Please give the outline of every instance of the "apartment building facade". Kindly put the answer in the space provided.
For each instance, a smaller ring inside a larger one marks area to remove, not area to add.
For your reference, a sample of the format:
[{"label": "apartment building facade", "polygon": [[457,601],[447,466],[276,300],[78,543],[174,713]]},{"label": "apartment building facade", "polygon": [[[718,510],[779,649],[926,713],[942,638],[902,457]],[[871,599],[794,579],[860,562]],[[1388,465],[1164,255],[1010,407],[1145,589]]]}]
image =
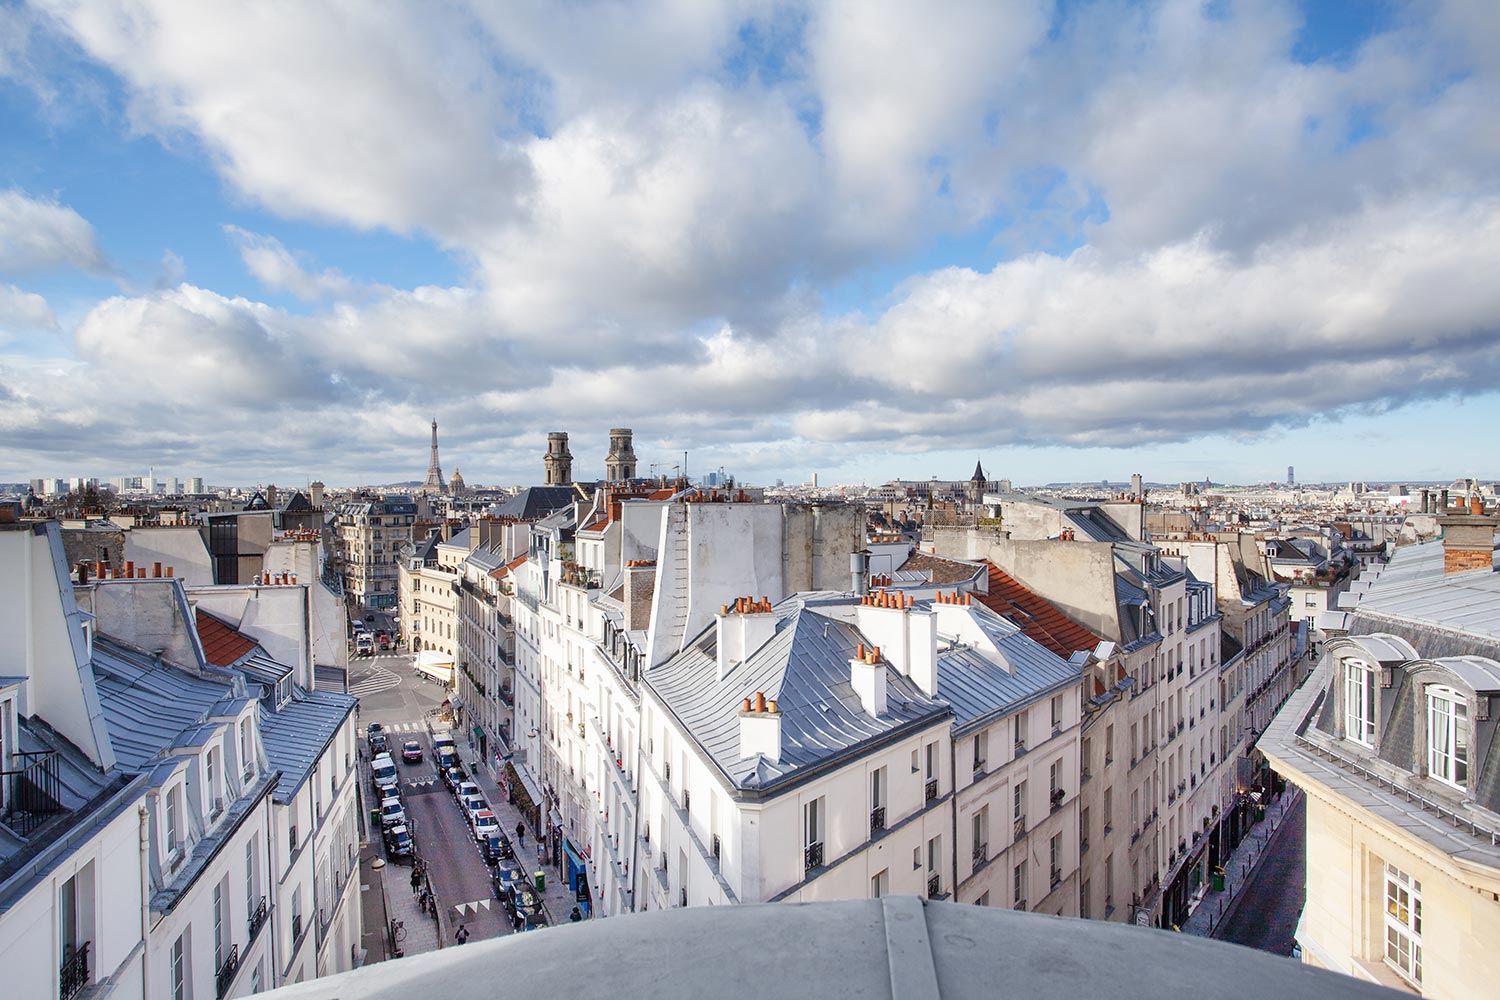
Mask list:
[{"label": "apartment building facade", "polygon": [[417,515],[417,504],[407,496],[392,495],[376,500],[357,500],[344,503],[336,508],[334,537],[338,565],[343,578],[345,592],[356,606],[380,610],[395,610],[398,603],[398,575],[399,553],[402,546],[412,541],[412,527]]}]

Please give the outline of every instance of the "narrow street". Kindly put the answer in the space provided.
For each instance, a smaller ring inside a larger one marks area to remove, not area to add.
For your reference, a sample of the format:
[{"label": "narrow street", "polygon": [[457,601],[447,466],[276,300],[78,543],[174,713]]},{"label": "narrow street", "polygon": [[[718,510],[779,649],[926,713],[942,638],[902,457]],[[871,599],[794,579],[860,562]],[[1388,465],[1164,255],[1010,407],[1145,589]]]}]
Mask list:
[{"label": "narrow street", "polygon": [[1300,797],[1287,814],[1252,877],[1242,891],[1235,911],[1215,935],[1223,940],[1283,956],[1291,955],[1296,927],[1304,904],[1306,879],[1305,850],[1306,805],[1304,797]]}]

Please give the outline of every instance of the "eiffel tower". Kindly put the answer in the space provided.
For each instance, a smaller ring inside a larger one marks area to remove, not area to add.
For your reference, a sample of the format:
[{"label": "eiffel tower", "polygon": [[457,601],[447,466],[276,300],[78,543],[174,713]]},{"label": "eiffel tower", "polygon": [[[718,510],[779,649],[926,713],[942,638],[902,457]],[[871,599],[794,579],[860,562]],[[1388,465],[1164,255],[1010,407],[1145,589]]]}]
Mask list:
[{"label": "eiffel tower", "polygon": [[425,481],[421,488],[421,492],[442,494],[446,493],[446,485],[443,478],[439,461],[437,431],[437,422],[434,418],[431,427],[432,436],[431,443],[431,458]]}]

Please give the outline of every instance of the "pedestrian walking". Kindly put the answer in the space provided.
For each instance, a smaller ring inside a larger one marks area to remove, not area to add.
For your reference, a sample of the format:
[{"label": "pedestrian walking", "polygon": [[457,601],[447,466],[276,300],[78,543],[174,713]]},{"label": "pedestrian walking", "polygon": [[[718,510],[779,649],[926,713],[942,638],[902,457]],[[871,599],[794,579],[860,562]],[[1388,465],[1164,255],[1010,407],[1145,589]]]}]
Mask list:
[{"label": "pedestrian walking", "polygon": [[519,845],[524,848],[525,840],[525,830],[523,821],[518,821],[515,830]]},{"label": "pedestrian walking", "polygon": [[575,905],[572,909],[569,918],[570,922],[579,922],[583,920],[583,918],[580,907]]},{"label": "pedestrian walking", "polygon": [[462,945],[468,940],[470,933],[464,924],[460,923],[455,935],[458,944]]},{"label": "pedestrian walking", "polygon": [[420,868],[414,864],[410,878],[410,882],[413,894],[415,895],[420,887],[422,878]]}]

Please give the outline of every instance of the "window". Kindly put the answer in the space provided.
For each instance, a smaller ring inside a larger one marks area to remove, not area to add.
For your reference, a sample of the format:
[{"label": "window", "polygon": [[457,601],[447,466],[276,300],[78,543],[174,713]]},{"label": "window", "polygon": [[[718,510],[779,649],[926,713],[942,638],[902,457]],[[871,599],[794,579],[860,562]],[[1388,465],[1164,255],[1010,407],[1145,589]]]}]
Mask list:
[{"label": "window", "polygon": [[214,968],[222,968],[228,950],[227,931],[227,878],[214,886],[212,895],[213,911]]},{"label": "window", "polygon": [[1026,782],[1023,780],[1017,782],[1014,787],[1013,796],[1014,811],[1013,816],[1017,822],[1024,822],[1025,816]]},{"label": "window", "polygon": [[210,798],[211,814],[217,814],[222,808],[222,795],[220,787],[220,777],[219,752],[218,747],[210,748],[206,756],[206,784]]},{"label": "window", "polygon": [[973,771],[977,773],[984,771],[987,758],[988,740],[988,731],[982,731],[975,735],[973,747]]},{"label": "window", "polygon": [[870,893],[870,898],[881,898],[889,893],[889,869],[884,869],[871,878]]},{"label": "window", "polygon": [[173,1000],[187,1000],[188,996],[187,969],[187,957],[185,943],[186,932],[174,941],[170,951],[171,993]]},{"label": "window", "polygon": [[1428,688],[1429,775],[1445,783],[1463,789],[1467,782],[1467,761],[1469,737],[1466,699],[1462,694],[1450,688],[1433,686]]},{"label": "window", "polygon": [[924,776],[927,781],[931,781],[937,778],[937,742],[927,743],[925,750],[925,767]]},{"label": "window", "polygon": [[1026,750],[1027,712],[1023,711],[1014,716],[1014,733],[1015,749],[1018,754]]},{"label": "window", "polygon": [[1051,715],[1050,719],[1052,729],[1055,735],[1061,729],[1063,712],[1063,699],[1061,695],[1056,695],[1051,700]]},{"label": "window", "polygon": [[824,799],[820,797],[804,803],[804,868],[809,871],[820,866],[824,863],[823,827]]},{"label": "window", "polygon": [[1025,910],[1027,903],[1027,880],[1026,863],[1024,859],[1013,868],[1013,896],[1015,909]]},{"label": "window", "polygon": [[1105,734],[1105,744],[1104,749],[1106,766],[1113,762],[1114,754],[1114,726],[1112,724],[1107,726]]},{"label": "window", "polygon": [[1105,789],[1103,797],[1102,814],[1103,827],[1107,833],[1113,824],[1112,815],[1112,787]]},{"label": "window", "polygon": [[1050,877],[1052,886],[1056,887],[1062,880],[1062,833],[1057,833],[1051,837],[1049,844]]},{"label": "window", "polygon": [[1394,866],[1387,864],[1385,870],[1385,961],[1415,984],[1420,985],[1422,980],[1422,945],[1421,883]]},{"label": "window", "polygon": [[246,842],[245,859],[245,892],[247,903],[252,912],[256,907],[259,895],[257,888],[258,882],[256,868],[256,843],[253,839]]},{"label": "window", "polygon": [[988,823],[988,807],[985,806],[976,811],[972,818],[973,851],[972,855],[975,867],[984,863],[987,859]]},{"label": "window", "polygon": [[1375,732],[1375,702],[1377,686],[1374,682],[1374,672],[1368,665],[1356,660],[1345,660],[1345,733],[1348,738],[1373,748]]},{"label": "window", "polygon": [[177,849],[180,843],[180,834],[178,822],[179,804],[179,790],[175,788],[168,792],[165,803],[167,844],[169,852]]},{"label": "window", "polygon": [[886,828],[887,822],[886,812],[887,784],[887,770],[884,766],[872,771],[870,784],[871,798],[870,828],[872,834]]}]

